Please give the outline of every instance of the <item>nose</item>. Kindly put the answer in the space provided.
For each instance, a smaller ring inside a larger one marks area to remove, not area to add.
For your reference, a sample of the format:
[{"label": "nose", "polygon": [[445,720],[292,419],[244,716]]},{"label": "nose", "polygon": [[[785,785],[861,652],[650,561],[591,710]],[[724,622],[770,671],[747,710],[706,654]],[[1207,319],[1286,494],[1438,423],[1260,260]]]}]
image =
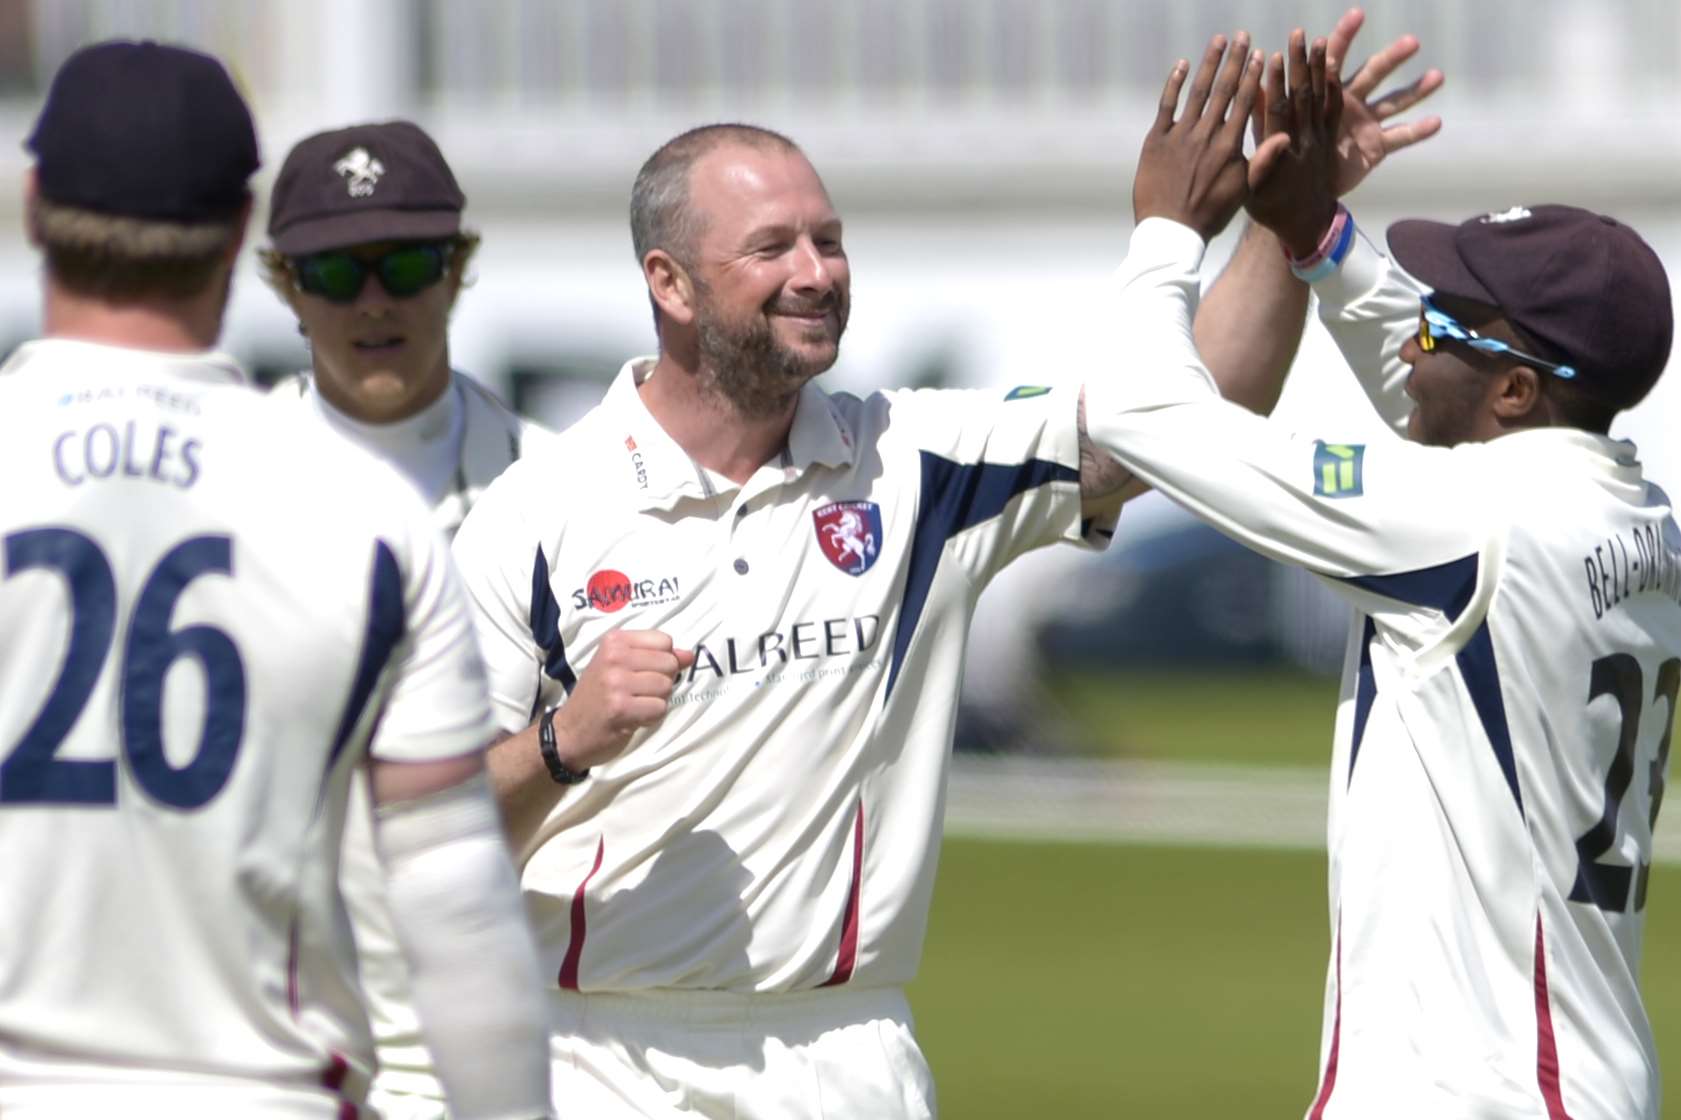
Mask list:
[{"label": "nose", "polygon": [[369,317],[379,317],[390,313],[397,301],[389,294],[378,276],[371,274],[365,277],[363,284],[352,305],[356,313]]},{"label": "nose", "polygon": [[801,236],[795,250],[793,287],[803,294],[825,295],[835,287],[836,280],[832,264],[809,236]]}]

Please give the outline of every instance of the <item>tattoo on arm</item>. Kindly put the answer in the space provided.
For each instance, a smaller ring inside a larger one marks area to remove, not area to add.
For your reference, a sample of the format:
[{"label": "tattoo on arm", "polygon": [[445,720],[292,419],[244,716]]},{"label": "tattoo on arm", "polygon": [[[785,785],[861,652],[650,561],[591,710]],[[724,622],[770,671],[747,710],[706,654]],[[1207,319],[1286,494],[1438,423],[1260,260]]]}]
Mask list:
[{"label": "tattoo on arm", "polygon": [[1082,499],[1088,501],[1104,499],[1118,494],[1135,476],[1105,451],[1097,447],[1090,438],[1087,431],[1085,395],[1083,389],[1079,401],[1077,422],[1080,459],[1080,490]]}]

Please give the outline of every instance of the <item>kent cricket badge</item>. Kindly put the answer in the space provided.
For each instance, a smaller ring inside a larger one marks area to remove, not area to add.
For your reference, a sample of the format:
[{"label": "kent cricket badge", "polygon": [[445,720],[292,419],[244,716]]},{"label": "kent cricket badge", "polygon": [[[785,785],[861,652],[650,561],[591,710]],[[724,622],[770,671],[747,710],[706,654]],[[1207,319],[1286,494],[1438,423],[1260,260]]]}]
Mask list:
[{"label": "kent cricket badge", "polygon": [[829,503],[813,512],[817,540],[824,555],[840,570],[854,576],[863,575],[878,558],[882,535],[880,507],[875,502],[861,501]]}]

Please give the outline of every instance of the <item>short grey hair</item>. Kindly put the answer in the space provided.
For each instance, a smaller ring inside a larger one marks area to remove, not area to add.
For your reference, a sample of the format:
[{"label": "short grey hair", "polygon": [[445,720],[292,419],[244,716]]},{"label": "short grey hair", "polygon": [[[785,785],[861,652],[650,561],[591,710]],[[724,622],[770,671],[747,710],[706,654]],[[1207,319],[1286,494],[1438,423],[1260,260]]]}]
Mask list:
[{"label": "short grey hair", "polygon": [[762,150],[801,151],[791,139],[775,131],[742,123],[720,123],[693,128],[667,142],[651,155],[638,172],[631,191],[630,220],[634,251],[639,265],[654,248],[667,252],[687,268],[691,264],[695,245],[704,229],[704,219],[690,204],[690,174],[696,161],[710,152],[729,143]]}]

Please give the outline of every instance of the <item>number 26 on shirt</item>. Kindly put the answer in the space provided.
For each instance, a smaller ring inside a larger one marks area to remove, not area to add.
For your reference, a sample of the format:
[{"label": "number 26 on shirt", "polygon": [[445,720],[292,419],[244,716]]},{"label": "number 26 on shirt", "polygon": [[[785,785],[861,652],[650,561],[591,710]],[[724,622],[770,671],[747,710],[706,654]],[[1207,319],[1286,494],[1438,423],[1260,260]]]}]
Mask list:
[{"label": "number 26 on shirt", "polygon": [[[200,809],[220,792],[231,774],[242,739],[246,704],[246,673],[237,647],[225,631],[203,624],[170,630],[170,616],[186,585],[203,575],[232,575],[230,537],[205,534],[184,540],[169,550],[148,575],[133,606],[119,668],[121,746],[134,779],[152,799],[180,810]],[[95,541],[70,528],[48,527],[14,532],[4,538],[4,579],[35,568],[58,573],[70,591],[69,641],[57,680],[21,739],[0,759],[0,808],[27,804],[110,805],[116,804],[116,759],[67,759],[55,757],[95,689],[116,634],[120,606],[110,561]],[[197,659],[206,677],[206,698],[196,751],[184,765],[173,765],[164,749],[163,694],[165,678],[174,661],[186,655]]]}]

